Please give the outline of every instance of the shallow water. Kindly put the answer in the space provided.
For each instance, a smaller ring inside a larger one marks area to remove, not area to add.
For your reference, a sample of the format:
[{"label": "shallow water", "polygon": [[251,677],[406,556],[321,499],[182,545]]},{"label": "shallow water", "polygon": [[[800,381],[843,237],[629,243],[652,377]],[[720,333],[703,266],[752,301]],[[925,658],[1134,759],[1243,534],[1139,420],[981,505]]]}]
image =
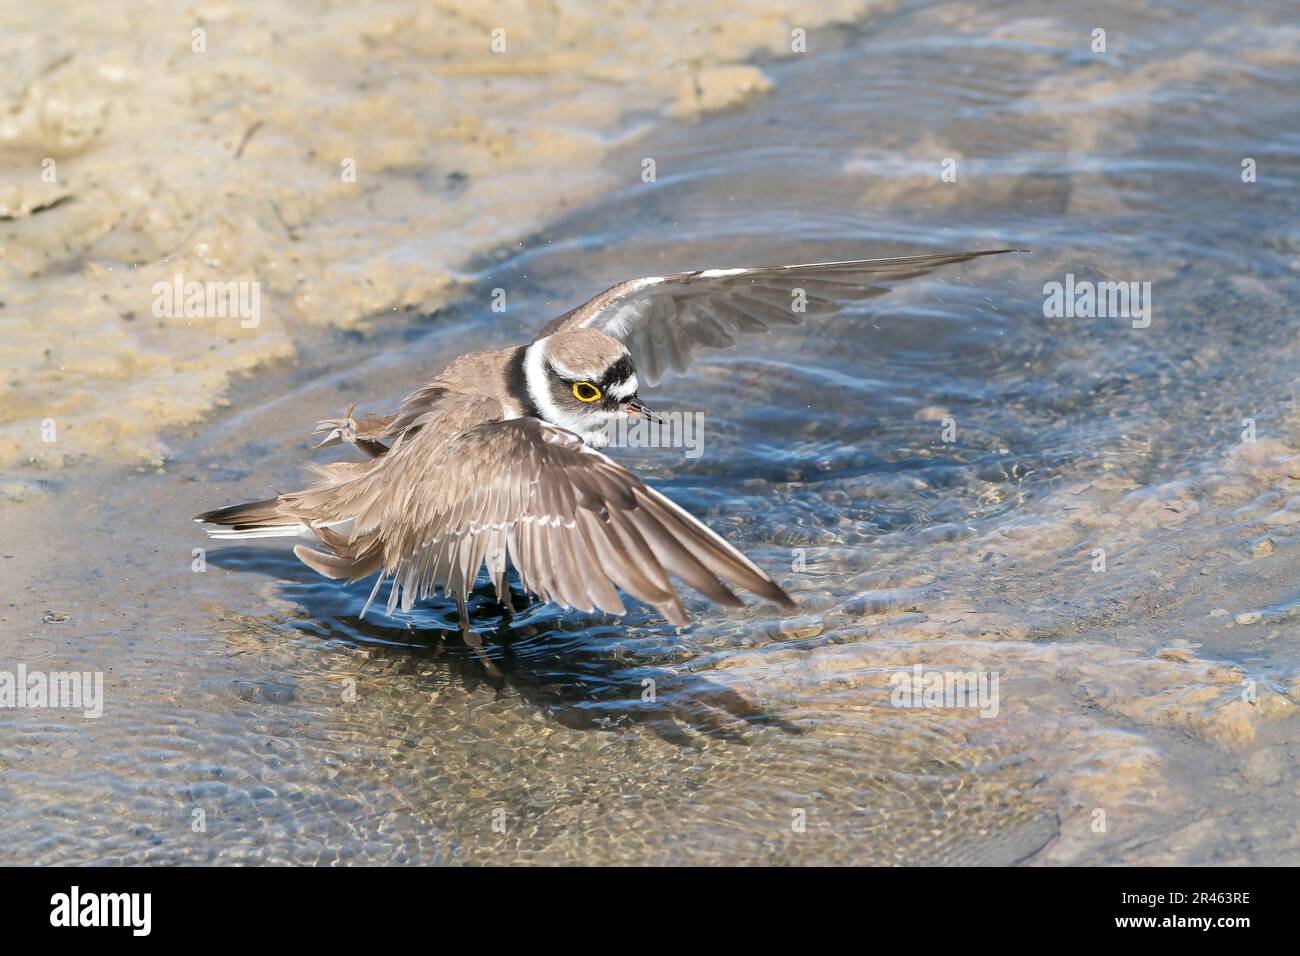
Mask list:
[{"label": "shallow water", "polygon": [[[300,333],[297,360],[235,383],[230,408],[169,439],[166,468],[19,471],[5,516],[2,656],[34,666],[104,670],[107,707],[98,721],[55,710],[2,712],[0,812],[7,862],[273,862],[1294,863],[1299,860],[1295,531],[1300,515],[1300,426],[1293,395],[1300,357],[1289,305],[1297,291],[1297,130],[1290,91],[1300,77],[1300,31],[1283,4],[904,4],[810,35],[807,55],[754,61],[774,87],[766,96],[694,121],[663,121],[604,156],[599,176],[614,187],[515,242],[455,264],[469,281],[442,310],[387,316],[357,331]],[[942,271],[808,327],[756,339],[644,394],[657,409],[703,413],[703,453],[628,447],[616,456],[740,546],[799,599],[801,612],[783,620],[762,604],[726,613],[690,596],[697,624],[681,632],[639,607],[620,620],[530,606],[504,629],[484,589],[474,610],[503,679],[492,679],[452,632],[453,609],[434,603],[401,620],[357,616],[370,588],[324,582],[274,546],[208,549],[206,572],[192,571],[196,510],[289,488],[309,454],[308,428],[356,398],[364,411],[387,409],[461,351],[520,340],[553,315],[620,278],[682,269],[1015,245],[1033,252]],[[892,706],[891,678],[915,667],[998,676],[998,713]],[[1151,320],[1045,317],[1044,284],[1076,279],[1151,282]],[[1094,27],[1107,29],[1108,53],[1089,50]],[[504,315],[488,308],[493,288],[509,291]],[[1242,158],[1257,160],[1258,182],[1241,182]],[[640,181],[643,158],[655,158],[657,182]],[[956,159],[956,182],[940,180],[944,159]],[[386,256],[418,255],[395,240]]]}]

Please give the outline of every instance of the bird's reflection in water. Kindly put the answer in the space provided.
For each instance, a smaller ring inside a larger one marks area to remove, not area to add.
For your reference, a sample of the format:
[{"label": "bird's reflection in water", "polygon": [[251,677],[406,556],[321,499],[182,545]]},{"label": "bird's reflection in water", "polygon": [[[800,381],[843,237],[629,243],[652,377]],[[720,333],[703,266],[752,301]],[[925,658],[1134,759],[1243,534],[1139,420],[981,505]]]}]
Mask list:
[{"label": "bird's reflection in water", "polygon": [[397,673],[423,674],[435,668],[439,684],[456,683],[471,693],[486,684],[499,692],[511,690],[530,706],[541,708],[563,726],[583,730],[611,729],[633,722],[669,741],[684,746],[700,744],[699,735],[745,743],[748,729],[765,723],[797,735],[802,730],[771,706],[688,668],[703,649],[690,636],[659,620],[650,609],[631,608],[624,618],[557,609],[534,601],[521,591],[512,570],[510,579],[513,610],[502,606],[484,577],[467,604],[482,648],[469,647],[461,638],[455,602],[441,597],[423,602],[409,614],[386,617],[378,600],[364,618],[359,615],[373,582],[344,585],[323,580],[289,555],[245,546],[212,552],[208,561],[216,567],[263,574],[280,580],[280,592],[305,612],[285,623],[304,633],[365,646],[372,657],[389,663]]}]

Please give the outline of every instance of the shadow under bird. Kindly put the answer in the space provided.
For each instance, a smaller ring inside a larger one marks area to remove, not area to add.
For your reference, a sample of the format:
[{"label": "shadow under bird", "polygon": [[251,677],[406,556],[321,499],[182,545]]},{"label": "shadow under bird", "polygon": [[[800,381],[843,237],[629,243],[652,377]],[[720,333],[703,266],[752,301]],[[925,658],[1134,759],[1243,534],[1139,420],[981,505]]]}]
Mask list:
[{"label": "shadow under bird", "polygon": [[637,396],[641,384],[655,385],[668,369],[683,373],[699,349],[729,347],[742,335],[833,313],[841,302],[885,293],[887,283],[922,275],[940,266],[1016,249],[753,268],[713,269],[625,281],[549,323],[531,343],[460,356],[428,385],[406,398],[395,414],[354,421],[351,415],[319,423],[322,445],[349,443],[367,460],[312,467],[320,479],[307,489],[197,515],[215,539],[310,535],[317,547],[300,544],[293,551],[303,563],[331,579],[356,580],[379,574],[362,615],[390,579],[386,611],[407,610],[440,587],[457,601],[462,635],[473,648],[481,645],[470,628],[465,601],[485,563],[499,601],[510,608],[505,569],[512,563],[526,592],[567,608],[625,613],[619,589],[653,606],[675,625],[690,623],[671,578],[678,578],[721,605],[742,606],[730,586],[741,587],[790,611],[796,604],[767,574],[709,528],[598,450],[608,444],[612,427],[621,416],[657,417]]}]

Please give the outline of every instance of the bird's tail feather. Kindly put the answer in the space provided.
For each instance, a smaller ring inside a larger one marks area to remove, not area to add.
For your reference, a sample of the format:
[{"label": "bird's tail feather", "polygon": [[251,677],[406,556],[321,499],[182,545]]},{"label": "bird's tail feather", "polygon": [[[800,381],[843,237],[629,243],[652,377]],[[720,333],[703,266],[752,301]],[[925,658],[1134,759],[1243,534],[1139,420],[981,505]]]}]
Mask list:
[{"label": "bird's tail feather", "polygon": [[279,513],[280,499],[275,498],[220,508],[195,516],[194,521],[217,526],[205,529],[212,538],[233,539],[297,536],[306,527],[299,518]]}]

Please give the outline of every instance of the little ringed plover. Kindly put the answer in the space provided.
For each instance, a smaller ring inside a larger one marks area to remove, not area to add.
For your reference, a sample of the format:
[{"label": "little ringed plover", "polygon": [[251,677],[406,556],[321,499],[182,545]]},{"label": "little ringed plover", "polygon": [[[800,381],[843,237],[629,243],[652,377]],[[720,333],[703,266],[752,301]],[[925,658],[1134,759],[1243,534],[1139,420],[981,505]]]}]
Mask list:
[{"label": "little ringed plover", "polygon": [[676,625],[689,623],[672,578],[680,579],[721,605],[741,606],[730,586],[739,586],[789,611],[795,603],[769,576],[716,533],[598,450],[608,443],[612,423],[621,416],[655,416],[638,397],[641,385],[655,385],[668,370],[683,373],[700,349],[732,346],[741,335],[832,313],[840,302],[882,294],[886,284],[927,273],[936,267],[1014,249],[768,267],[705,270],[624,281],[547,324],[531,343],[460,356],[430,383],[403,400],[397,413],[354,421],[351,414],[318,424],[322,445],[350,443],[366,460],[313,467],[319,480],[302,490],[198,514],[213,537],[230,539],[310,535],[317,547],[300,544],[293,551],[303,563],[329,578],[355,581],[377,573],[366,610],[389,580],[388,614],[442,590],[459,605],[461,633],[477,648],[463,603],[485,563],[499,600],[509,607],[506,568],[513,565],[526,592],[564,607],[624,614],[620,590],[651,605]]}]

